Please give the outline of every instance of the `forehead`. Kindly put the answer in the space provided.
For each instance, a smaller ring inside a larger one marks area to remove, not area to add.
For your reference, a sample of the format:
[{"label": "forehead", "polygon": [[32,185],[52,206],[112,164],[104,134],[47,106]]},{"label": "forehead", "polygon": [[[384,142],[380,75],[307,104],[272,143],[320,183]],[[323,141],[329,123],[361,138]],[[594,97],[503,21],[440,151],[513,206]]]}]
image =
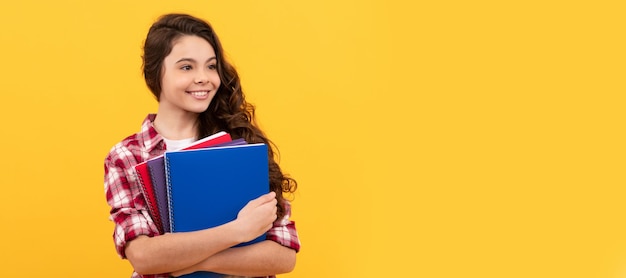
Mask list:
[{"label": "forehead", "polygon": [[215,53],[213,48],[210,43],[206,40],[200,37],[191,35],[184,35],[172,42],[172,49],[169,55],[165,59],[165,61],[174,59],[176,61],[182,58],[188,58],[200,61],[204,61],[210,58],[215,57]]}]

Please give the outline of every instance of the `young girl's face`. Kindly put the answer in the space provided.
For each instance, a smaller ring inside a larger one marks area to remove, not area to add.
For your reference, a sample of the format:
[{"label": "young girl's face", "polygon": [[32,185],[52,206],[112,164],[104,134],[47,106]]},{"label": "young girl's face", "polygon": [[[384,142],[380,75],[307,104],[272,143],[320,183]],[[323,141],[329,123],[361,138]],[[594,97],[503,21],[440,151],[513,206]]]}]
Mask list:
[{"label": "young girl's face", "polygon": [[169,112],[183,112],[200,113],[206,110],[220,85],[220,79],[218,74],[216,65],[217,61],[213,47],[203,38],[196,36],[185,35],[174,41],[171,53],[164,59],[163,66],[163,72],[159,105],[159,110],[165,109],[174,110]]}]

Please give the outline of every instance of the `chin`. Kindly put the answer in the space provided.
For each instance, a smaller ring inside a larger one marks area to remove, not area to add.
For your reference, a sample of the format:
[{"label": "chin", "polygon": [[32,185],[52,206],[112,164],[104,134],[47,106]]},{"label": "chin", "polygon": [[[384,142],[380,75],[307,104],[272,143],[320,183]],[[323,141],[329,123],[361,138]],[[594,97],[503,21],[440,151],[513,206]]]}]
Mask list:
[{"label": "chin", "polygon": [[209,108],[209,103],[205,104],[207,105],[192,105],[188,106],[186,110],[190,112],[197,113],[201,113],[205,111]]},{"label": "chin", "polygon": [[198,114],[205,112],[208,108],[208,106],[202,109],[192,109],[188,110],[188,111]]}]

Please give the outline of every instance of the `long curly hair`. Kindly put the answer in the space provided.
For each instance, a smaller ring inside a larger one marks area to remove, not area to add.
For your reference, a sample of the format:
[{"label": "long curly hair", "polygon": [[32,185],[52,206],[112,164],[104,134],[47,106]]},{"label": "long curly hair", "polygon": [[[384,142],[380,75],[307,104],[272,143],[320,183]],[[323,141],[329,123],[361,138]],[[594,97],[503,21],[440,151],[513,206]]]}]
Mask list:
[{"label": "long curly hair", "polygon": [[156,98],[160,101],[162,71],[164,58],[171,52],[174,42],[182,36],[191,35],[203,38],[213,47],[217,62],[217,71],[222,82],[206,111],[199,114],[198,121],[198,139],[203,138],[220,131],[228,132],[233,138],[243,138],[249,143],[265,143],[268,147],[269,178],[270,190],[276,192],[278,215],[279,219],[285,215],[282,204],[284,200],[283,193],[294,193],[297,187],[297,182],[292,178],[283,174],[276,160],[279,151],[258,126],[255,119],[255,107],[246,101],[237,71],[225,58],[222,46],[217,36],[209,23],[201,19],[185,14],[168,14],[160,17],[150,28],[144,44],[143,53],[143,73],[147,85]]}]

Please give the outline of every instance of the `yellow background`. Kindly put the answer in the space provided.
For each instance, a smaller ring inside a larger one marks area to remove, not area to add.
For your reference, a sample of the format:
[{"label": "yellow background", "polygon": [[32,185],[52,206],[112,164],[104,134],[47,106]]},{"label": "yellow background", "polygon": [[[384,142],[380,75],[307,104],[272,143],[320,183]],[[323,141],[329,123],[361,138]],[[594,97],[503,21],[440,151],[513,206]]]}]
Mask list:
[{"label": "yellow background", "polygon": [[21,0],[0,3],[0,136],[2,151],[0,162],[0,241],[2,277],[129,277],[132,268],[114,252],[103,188],[103,160],[112,145],[138,130],[145,115],[157,107],[141,77],[141,45],[150,24],[163,12],[188,12],[211,21],[229,56],[238,69],[249,100],[257,105],[260,123],[280,149],[282,168],[297,179],[300,186],[294,197],[294,215],[303,244],[295,271],[285,277],[626,277],[625,99],[625,11],[623,1],[106,1],[45,1]]}]

